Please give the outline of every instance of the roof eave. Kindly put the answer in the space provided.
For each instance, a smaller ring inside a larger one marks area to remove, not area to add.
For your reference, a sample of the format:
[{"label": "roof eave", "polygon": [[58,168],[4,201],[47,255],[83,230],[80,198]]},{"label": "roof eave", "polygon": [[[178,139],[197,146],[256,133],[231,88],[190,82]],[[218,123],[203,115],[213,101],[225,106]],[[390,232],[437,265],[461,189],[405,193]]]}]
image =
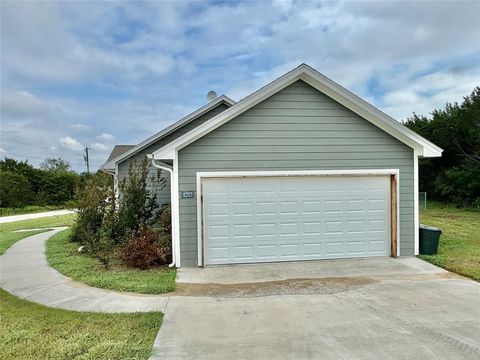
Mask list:
[{"label": "roof eave", "polygon": [[158,132],[124,153],[102,165],[102,169],[115,169],[116,163],[123,161],[153,143],[170,134],[174,131],[192,121],[222,103],[222,102],[227,104],[232,107],[236,102],[227,96],[225,95],[221,95],[200,108],[174,123]]},{"label": "roof eave", "polygon": [[419,155],[425,157],[440,157],[443,150],[437,146],[406,127],[391,117],[326,77],[306,64],[302,64],[243,99],[230,108],[201,125],[161,148],[152,153],[155,159],[170,159],[173,154],[172,150],[178,150],[196,140],[212,130],[233,118],[287,86],[298,80],[304,81],[333,99],[360,115],[408,146],[416,150]]}]

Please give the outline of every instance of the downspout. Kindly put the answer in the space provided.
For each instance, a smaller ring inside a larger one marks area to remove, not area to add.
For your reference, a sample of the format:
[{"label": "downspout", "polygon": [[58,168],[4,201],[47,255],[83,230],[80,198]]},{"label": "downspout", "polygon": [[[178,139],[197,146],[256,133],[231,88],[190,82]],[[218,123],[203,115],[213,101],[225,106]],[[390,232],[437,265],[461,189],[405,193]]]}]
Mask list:
[{"label": "downspout", "polygon": [[176,249],[175,242],[175,238],[173,233],[174,231],[174,216],[173,205],[174,201],[173,188],[172,186],[173,182],[173,169],[165,165],[160,165],[156,163],[155,164],[155,160],[153,156],[149,154],[148,157],[151,157],[152,161],[152,165],[156,168],[168,171],[170,175],[170,179],[171,203],[171,214],[172,234],[171,238],[172,244],[172,263],[167,266],[171,267],[175,266],[176,261],[175,260],[175,253]]}]

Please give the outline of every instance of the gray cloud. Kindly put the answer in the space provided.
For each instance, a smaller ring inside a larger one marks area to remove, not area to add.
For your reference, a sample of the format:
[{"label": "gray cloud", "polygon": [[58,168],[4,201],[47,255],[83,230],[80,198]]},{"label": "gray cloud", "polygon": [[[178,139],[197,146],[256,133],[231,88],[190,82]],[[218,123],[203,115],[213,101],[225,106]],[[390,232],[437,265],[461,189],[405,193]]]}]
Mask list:
[{"label": "gray cloud", "polygon": [[366,1],[316,2],[281,1],[206,4],[201,2],[150,2],[1,2],[2,100],[2,148],[13,153],[38,157],[62,156],[72,161],[76,169],[83,169],[81,155],[59,146],[58,139],[70,137],[83,146],[92,147],[92,159],[97,167],[104,161],[114,140],[120,143],[136,143],[205,103],[205,94],[212,89],[238,100],[302,62],[307,62],[323,73],[397,118],[402,120],[414,112],[426,114],[448,101],[458,101],[480,83],[480,28],[478,24],[480,2],[454,1],[370,2]]}]

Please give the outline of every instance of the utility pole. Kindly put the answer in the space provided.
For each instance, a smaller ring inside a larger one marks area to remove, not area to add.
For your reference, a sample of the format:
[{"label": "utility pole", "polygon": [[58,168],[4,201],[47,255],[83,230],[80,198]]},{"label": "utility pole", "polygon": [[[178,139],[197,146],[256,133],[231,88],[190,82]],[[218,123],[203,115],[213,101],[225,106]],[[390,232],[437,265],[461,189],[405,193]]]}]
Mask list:
[{"label": "utility pole", "polygon": [[85,147],[85,152],[84,159],[85,163],[86,161],[87,173],[90,173],[89,162],[89,152],[87,151],[91,150],[87,147]]}]

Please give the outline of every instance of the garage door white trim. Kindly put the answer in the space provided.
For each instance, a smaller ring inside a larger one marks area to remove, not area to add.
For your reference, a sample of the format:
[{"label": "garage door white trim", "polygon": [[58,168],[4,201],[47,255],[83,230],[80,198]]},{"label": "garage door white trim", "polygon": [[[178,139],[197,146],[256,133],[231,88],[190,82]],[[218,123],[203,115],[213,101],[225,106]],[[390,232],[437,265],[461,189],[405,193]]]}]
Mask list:
[{"label": "garage door white trim", "polygon": [[[197,241],[198,257],[197,262],[198,266],[204,266],[204,222],[203,205],[202,201],[203,197],[203,192],[202,179],[206,178],[259,177],[276,177],[323,176],[377,176],[394,175],[396,184],[396,199],[399,199],[399,169],[362,169],[360,170],[311,170],[289,171],[242,171],[220,172],[197,172],[196,176],[197,190]],[[399,204],[397,200],[396,211],[396,239],[396,253],[400,255],[400,235],[399,231],[400,227]]]}]

